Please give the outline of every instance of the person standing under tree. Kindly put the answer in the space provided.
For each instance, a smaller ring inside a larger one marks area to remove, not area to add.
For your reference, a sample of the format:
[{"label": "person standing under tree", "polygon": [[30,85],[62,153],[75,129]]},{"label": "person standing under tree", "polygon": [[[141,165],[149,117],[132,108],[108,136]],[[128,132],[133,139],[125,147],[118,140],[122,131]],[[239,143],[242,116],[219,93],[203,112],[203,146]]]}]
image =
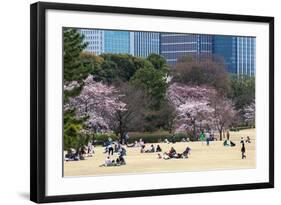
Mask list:
[{"label": "person standing under tree", "polygon": [[210,140],[210,133],[207,131],[205,134],[206,142],[207,146],[209,146]]},{"label": "person standing under tree", "polygon": [[203,131],[202,130],[199,136],[199,138],[203,145],[203,143],[204,139],[205,141],[205,136]]}]

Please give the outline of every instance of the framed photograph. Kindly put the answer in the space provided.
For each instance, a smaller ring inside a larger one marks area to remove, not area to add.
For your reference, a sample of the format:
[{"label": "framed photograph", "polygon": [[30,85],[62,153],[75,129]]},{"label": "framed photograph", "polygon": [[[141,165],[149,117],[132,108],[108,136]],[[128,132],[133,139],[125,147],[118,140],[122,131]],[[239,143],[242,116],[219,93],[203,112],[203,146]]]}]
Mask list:
[{"label": "framed photograph", "polygon": [[266,188],[274,188],[274,17],[223,14],[165,10],[40,2],[31,5],[31,115],[31,136],[30,199],[37,203],[147,196]]}]

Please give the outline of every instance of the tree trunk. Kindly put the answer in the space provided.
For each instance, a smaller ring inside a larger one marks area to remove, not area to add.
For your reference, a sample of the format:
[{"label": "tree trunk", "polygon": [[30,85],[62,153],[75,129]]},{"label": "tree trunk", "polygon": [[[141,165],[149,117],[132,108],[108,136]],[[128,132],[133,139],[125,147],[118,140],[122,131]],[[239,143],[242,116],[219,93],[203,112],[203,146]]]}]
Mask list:
[{"label": "tree trunk", "polygon": [[193,137],[192,141],[196,141],[196,125],[195,120],[192,120],[193,128]]},{"label": "tree trunk", "polygon": [[219,132],[220,137],[220,141],[222,141],[222,129],[220,129]]}]

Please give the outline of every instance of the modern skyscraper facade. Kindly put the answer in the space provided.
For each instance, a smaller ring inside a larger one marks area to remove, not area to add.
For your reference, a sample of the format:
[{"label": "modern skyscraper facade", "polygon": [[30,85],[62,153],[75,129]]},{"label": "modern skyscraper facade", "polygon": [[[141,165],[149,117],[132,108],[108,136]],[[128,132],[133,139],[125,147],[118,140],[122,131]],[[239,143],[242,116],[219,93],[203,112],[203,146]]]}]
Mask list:
[{"label": "modern skyscraper facade", "polygon": [[187,55],[194,55],[203,53],[206,54],[211,54],[212,52],[212,35],[187,34],[165,33],[161,33],[160,36],[160,54],[164,56],[166,59],[168,64],[173,65],[175,65],[180,58]]},{"label": "modern skyscraper facade", "polygon": [[254,76],[255,74],[255,38],[253,37],[247,37],[225,36],[221,36],[217,35],[213,37],[213,54],[214,54],[223,58],[225,62],[226,66],[228,72],[233,73],[235,73],[239,75],[243,75]]},{"label": "modern skyscraper facade", "polygon": [[256,39],[253,37],[237,37],[237,73],[238,75],[242,75],[255,76],[256,62]]},{"label": "modern skyscraper facade", "polygon": [[104,51],[104,43],[103,45],[104,39],[104,32],[103,30],[89,29],[78,29],[78,32],[83,35],[84,35],[84,42],[87,42],[88,44],[85,50],[88,52],[94,53],[97,55],[99,55],[103,53]]},{"label": "modern skyscraper facade", "polygon": [[213,54],[223,59],[226,66],[227,71],[231,73],[236,73],[237,71],[237,38],[233,36],[221,36],[217,35],[213,37]]},{"label": "modern skyscraper facade", "polygon": [[221,35],[190,34],[168,33],[146,32],[137,32],[89,29],[78,29],[79,32],[85,36],[84,41],[88,43],[86,51],[99,55],[103,53],[108,53],[123,54],[125,53],[140,57],[146,58],[149,54],[154,53],[162,55],[166,60],[169,65],[175,65],[179,59],[186,55],[211,54],[222,57],[226,65],[227,72],[243,75],[254,76],[256,67],[256,52],[256,39],[252,37],[225,36]]},{"label": "modern skyscraper facade", "polygon": [[125,53],[134,54],[131,52],[130,37],[130,32],[126,31],[104,31],[104,52],[107,53],[113,53],[117,54],[121,53]]},{"label": "modern skyscraper facade", "polygon": [[159,33],[151,32],[134,32],[134,55],[139,57],[143,57],[146,58],[149,54],[154,53],[159,54],[160,52],[160,35]]}]

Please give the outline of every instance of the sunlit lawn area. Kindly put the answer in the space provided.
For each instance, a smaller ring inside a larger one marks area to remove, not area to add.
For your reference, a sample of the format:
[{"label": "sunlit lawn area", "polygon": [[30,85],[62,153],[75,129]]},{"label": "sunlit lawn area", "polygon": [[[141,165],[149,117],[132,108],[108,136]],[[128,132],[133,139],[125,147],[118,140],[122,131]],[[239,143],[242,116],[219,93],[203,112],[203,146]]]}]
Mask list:
[{"label": "sunlit lawn area", "polygon": [[[166,160],[157,158],[157,153],[140,153],[140,148],[127,148],[126,165],[111,167],[100,167],[100,165],[104,163],[105,157],[108,155],[103,154],[104,148],[100,146],[95,147],[95,154],[91,157],[87,157],[86,160],[66,162],[64,162],[64,176],[85,176],[108,175],[112,175],[136,173],[166,172],[189,171],[215,170],[222,169],[234,169],[255,168],[255,135],[256,137],[255,129],[249,129],[245,130],[242,130],[238,132],[230,132],[230,140],[234,142],[237,146],[233,147],[223,147],[223,141],[215,141],[210,143],[210,146],[206,146],[206,143],[198,142],[178,142],[174,144],[159,143],[155,143],[155,145],[159,144],[164,152],[169,150],[173,146],[178,153],[183,152],[187,145],[192,149],[190,157],[187,159],[172,159]],[[247,158],[243,160],[241,158],[241,146],[240,141],[241,137],[246,138],[246,135],[250,137],[252,141],[250,144],[246,144],[246,154]],[[116,153],[112,159],[117,158]],[[146,147],[151,146],[148,143]]]}]

